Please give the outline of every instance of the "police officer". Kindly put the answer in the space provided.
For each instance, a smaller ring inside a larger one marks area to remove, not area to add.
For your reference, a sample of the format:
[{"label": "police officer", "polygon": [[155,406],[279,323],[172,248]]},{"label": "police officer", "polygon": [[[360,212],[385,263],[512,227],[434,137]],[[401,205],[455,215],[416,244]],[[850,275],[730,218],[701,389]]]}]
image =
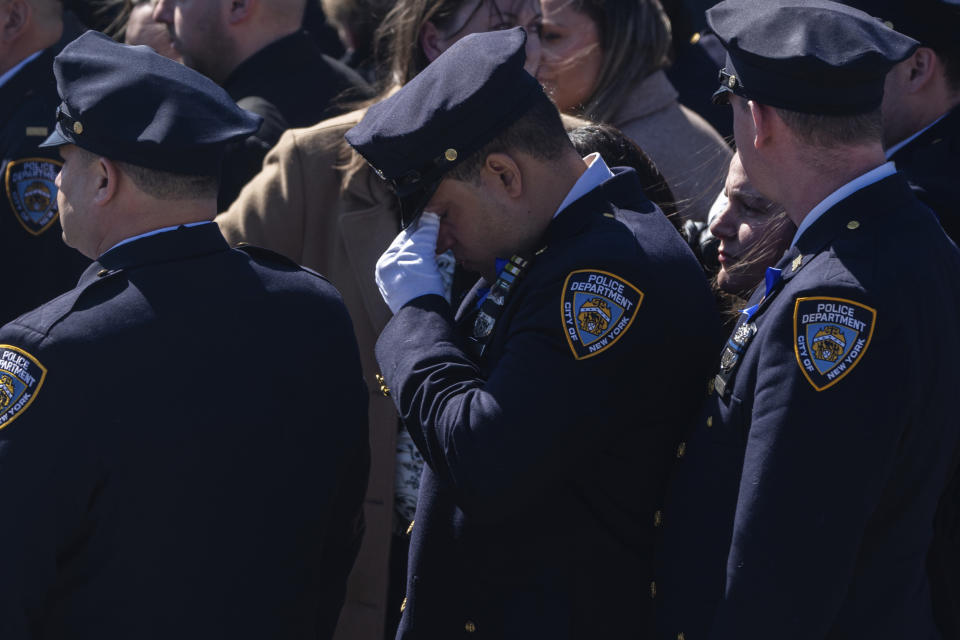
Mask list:
[{"label": "police officer", "polygon": [[4,24],[10,23],[0,49],[0,190],[0,251],[7,266],[0,303],[0,325],[72,287],[89,260],[62,242],[57,203],[57,189],[54,183],[61,161],[55,150],[37,148],[54,126],[54,113],[59,102],[51,62],[63,46],[80,34],[80,26],[70,13],[65,16],[60,0],[9,0],[0,9]]},{"label": "police officer", "polygon": [[882,108],[884,116],[884,142],[887,158],[894,161],[898,170],[906,176],[920,199],[936,213],[948,235],[960,243],[960,182],[957,178],[960,161],[960,4],[954,0],[919,0],[909,3],[904,0],[847,0],[846,3],[877,17],[896,30],[917,40],[921,46],[908,58],[894,67],[888,75]]},{"label": "police officer", "polygon": [[[633,170],[610,170],[597,154],[581,159],[568,140],[556,109],[535,79],[523,70],[525,33],[518,29],[467,36],[455,44],[395,95],[371,108],[346,138],[396,190],[408,226],[379,260],[375,276],[393,315],[376,344],[384,385],[426,462],[412,534],[406,599],[398,638],[628,637],[647,634],[655,588],[649,579],[664,478],[675,453],[675,434],[706,382],[717,320],[698,265],[668,220],[644,197]],[[447,299],[434,254],[449,249],[465,268],[484,275],[455,314]]]},{"label": "police officer", "polygon": [[143,47],[128,47],[90,31],[66,47],[53,63],[62,102],[56,128],[44,144],[58,147],[64,163],[57,178],[65,241],[94,260],[74,289],[0,329],[0,573],[0,638],[16,640],[40,637],[111,638],[316,638],[331,636],[362,527],[361,509],[367,475],[366,396],[350,321],[338,294],[326,281],[269,252],[250,248],[231,251],[215,225],[217,172],[225,144],[254,130],[259,123],[206,78]]},{"label": "police officer", "polygon": [[936,638],[925,564],[934,513],[960,432],[953,400],[960,381],[956,363],[960,357],[960,254],[891,163],[885,162],[879,111],[886,72],[916,51],[917,43],[858,10],[826,0],[726,0],[708,11],[708,21],[729,52],[717,97],[730,102],[738,151],[748,178],[762,195],[781,204],[798,228],[790,247],[752,298],[724,348],[714,386],[677,469],[666,508],[664,546],[659,564],[662,598],[658,626],[661,638]]}]

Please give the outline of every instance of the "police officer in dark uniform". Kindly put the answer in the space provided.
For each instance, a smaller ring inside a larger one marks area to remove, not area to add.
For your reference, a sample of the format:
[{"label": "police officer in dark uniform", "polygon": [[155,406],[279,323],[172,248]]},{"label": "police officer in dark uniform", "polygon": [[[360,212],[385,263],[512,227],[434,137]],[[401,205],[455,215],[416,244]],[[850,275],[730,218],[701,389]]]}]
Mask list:
[{"label": "police officer in dark uniform", "polygon": [[954,0],[846,0],[848,4],[877,17],[896,30],[917,40],[921,45],[914,54],[890,72],[884,97],[884,135],[887,156],[907,178],[919,198],[935,212],[948,235],[960,244],[960,3]]},{"label": "police officer in dark uniform", "polygon": [[933,531],[933,517],[960,431],[952,398],[959,386],[960,253],[882,151],[880,109],[886,72],[913,52],[918,44],[856,9],[824,0],[727,0],[708,11],[708,22],[729,51],[717,98],[729,99],[739,154],[752,185],[765,196],[783,205],[798,229],[791,246],[753,296],[723,350],[714,385],[670,486],[658,575],[661,592],[658,626],[660,638],[737,638],[936,638],[925,561]]},{"label": "police officer in dark uniform", "polygon": [[0,329],[0,633],[5,640],[36,638],[326,638],[332,635],[362,528],[362,504],[367,476],[366,394],[351,324],[339,295],[324,279],[262,249],[231,250],[211,220],[216,212],[217,172],[225,144],[256,129],[259,119],[238,108],[225,92],[204,77],[143,47],[128,47],[90,31],[66,47],[53,63],[61,98],[56,129],[44,144],[57,147],[65,161],[57,178],[65,241],[95,260],[74,289]]},{"label": "police officer in dark uniform", "polygon": [[[644,637],[650,632],[654,587],[650,581],[653,537],[659,524],[663,481],[675,454],[678,430],[707,379],[717,320],[698,265],[668,220],[644,196],[632,169],[610,170],[597,154],[581,159],[569,143],[556,110],[535,79],[523,70],[525,33],[518,29],[469,36],[459,41],[394,96],[372,107],[346,138],[397,191],[406,221],[423,211],[383,255],[377,265],[377,284],[395,314],[376,344],[385,392],[393,396],[405,425],[426,461],[412,534],[406,597],[398,638],[503,638]],[[448,249],[465,268],[484,274],[456,313],[446,299],[434,252]]]},{"label": "police officer in dark uniform", "polygon": [[[847,3],[875,16],[896,30],[917,40],[921,45],[912,55],[889,72],[884,94],[884,136],[887,156],[907,179],[918,198],[933,210],[948,236],[960,244],[960,4],[950,0],[854,0]],[[960,465],[960,449],[954,456],[954,470],[935,517],[934,536],[928,563],[935,615],[943,638],[960,638]]]},{"label": "police officer in dark uniform", "polygon": [[[55,150],[37,148],[53,127],[55,111],[59,102],[51,63],[63,46],[80,34],[80,26],[70,13],[64,15],[58,2],[50,0],[45,12],[34,11],[28,1],[17,3],[26,13],[19,28],[21,39],[32,38],[39,47],[15,65],[10,76],[0,82],[0,190],[0,251],[7,266],[0,303],[0,325],[73,287],[89,260],[62,242],[57,202],[57,188],[54,183],[61,161]],[[59,31],[62,35],[49,37],[50,45],[45,47],[42,32]],[[15,62],[0,60],[0,64]]]}]

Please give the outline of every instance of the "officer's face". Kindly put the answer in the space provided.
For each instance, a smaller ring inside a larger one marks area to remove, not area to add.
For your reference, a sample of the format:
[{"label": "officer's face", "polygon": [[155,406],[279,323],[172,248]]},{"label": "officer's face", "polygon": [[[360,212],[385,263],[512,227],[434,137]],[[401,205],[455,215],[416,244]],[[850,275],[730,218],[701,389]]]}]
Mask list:
[{"label": "officer's face", "polygon": [[101,178],[98,171],[98,157],[73,145],[65,145],[58,148],[64,162],[55,180],[58,190],[57,198],[64,243],[76,249],[91,259],[96,258],[102,235],[99,229],[99,220],[94,219],[92,204],[101,183]]},{"label": "officer's face", "polygon": [[540,33],[542,17],[539,0],[469,0],[461,8],[442,32],[442,40],[437,43],[441,53],[460,39],[470,34],[521,27],[527,32],[525,69],[532,75],[536,75],[540,65],[541,55]]},{"label": "officer's face", "polygon": [[758,193],[749,182],[738,155],[733,155],[724,190],[728,203],[711,224],[710,231],[720,240],[718,257],[721,268],[716,280],[721,289],[730,293],[742,294],[752,288],[762,279],[765,269],[773,264],[789,244],[795,229],[779,206],[771,202]]},{"label": "officer's face", "polygon": [[495,274],[495,262],[497,258],[509,259],[519,248],[518,237],[521,233],[517,223],[523,217],[512,211],[515,203],[504,197],[495,184],[489,184],[491,177],[483,173],[478,184],[451,179],[444,179],[425,209],[436,213],[441,219],[437,250],[438,254],[451,249],[459,265],[469,270],[482,275],[492,282]]},{"label": "officer's face", "polygon": [[589,100],[598,81],[603,60],[599,28],[587,14],[576,11],[571,0],[543,0],[542,4],[544,13],[542,35],[543,49],[542,62],[538,78],[547,89],[561,111],[570,111]]},{"label": "officer's face", "polygon": [[225,27],[226,15],[223,0],[158,0],[154,9],[153,17],[156,21],[166,25],[175,49],[182,57],[184,64],[219,82],[224,81],[223,60],[230,57],[233,46]]}]

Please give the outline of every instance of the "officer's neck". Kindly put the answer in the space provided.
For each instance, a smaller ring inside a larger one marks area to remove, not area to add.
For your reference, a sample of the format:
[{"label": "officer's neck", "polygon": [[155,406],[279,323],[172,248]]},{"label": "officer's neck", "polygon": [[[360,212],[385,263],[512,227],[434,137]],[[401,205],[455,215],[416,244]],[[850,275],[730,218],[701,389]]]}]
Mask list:
[{"label": "officer's neck", "polygon": [[845,146],[826,149],[809,147],[804,149],[777,171],[776,191],[772,199],[782,205],[791,221],[798,226],[812,209],[832,193],[848,183],[886,162],[881,145],[878,141],[870,144]]},{"label": "officer's neck", "polygon": [[95,258],[124,240],[160,229],[214,220],[216,213],[216,199],[205,198],[201,199],[175,200],[142,199],[134,205],[121,206],[108,218],[110,222],[106,228],[94,255],[87,257]]}]

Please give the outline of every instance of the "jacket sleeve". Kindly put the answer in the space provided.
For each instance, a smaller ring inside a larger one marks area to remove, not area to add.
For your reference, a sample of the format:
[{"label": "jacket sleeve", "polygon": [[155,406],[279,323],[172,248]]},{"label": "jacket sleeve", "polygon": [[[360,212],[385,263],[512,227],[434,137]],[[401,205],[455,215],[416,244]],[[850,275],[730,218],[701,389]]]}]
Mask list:
[{"label": "jacket sleeve", "polygon": [[56,357],[7,325],[0,333],[0,396],[5,407],[0,414],[0,568],[0,637],[11,640],[33,639],[60,565],[69,559],[69,551],[84,533],[84,519],[98,482],[96,466],[95,435],[91,433],[81,380],[74,379],[58,366]]},{"label": "jacket sleeve", "polygon": [[[910,376],[904,369],[909,360],[900,345],[905,342],[893,314],[877,313],[871,331],[857,360],[832,384],[813,373],[813,382],[804,374],[795,331],[798,302],[780,308],[762,342],[750,347],[762,349],[752,409],[746,408],[749,429],[730,548],[727,560],[725,593],[715,616],[712,639],[789,638],[821,638],[827,635],[848,591],[868,521],[874,517],[884,488],[892,474],[907,419],[902,398],[888,384],[891,375]],[[840,298],[875,308],[862,291],[839,286],[811,295]]]},{"label": "jacket sleeve", "polygon": [[227,240],[232,244],[242,241],[273,250],[301,264],[304,245],[307,204],[303,170],[304,161],[295,130],[287,130],[276,145],[265,157],[261,171],[246,185],[228,210],[217,216],[216,221]]},{"label": "jacket sleeve", "polygon": [[509,319],[503,350],[493,369],[485,377],[463,349],[455,334],[450,308],[440,296],[421,296],[402,308],[386,327],[377,344],[377,358],[403,420],[430,468],[453,490],[459,507],[473,517],[494,522],[522,509],[549,487],[569,481],[577,462],[607,445],[625,421],[615,397],[625,391],[617,373],[630,366],[629,357],[637,355],[637,341],[644,333],[644,317],[650,313],[640,306],[633,325],[609,348],[593,357],[577,360],[565,337],[561,308],[562,276],[530,287]]}]

